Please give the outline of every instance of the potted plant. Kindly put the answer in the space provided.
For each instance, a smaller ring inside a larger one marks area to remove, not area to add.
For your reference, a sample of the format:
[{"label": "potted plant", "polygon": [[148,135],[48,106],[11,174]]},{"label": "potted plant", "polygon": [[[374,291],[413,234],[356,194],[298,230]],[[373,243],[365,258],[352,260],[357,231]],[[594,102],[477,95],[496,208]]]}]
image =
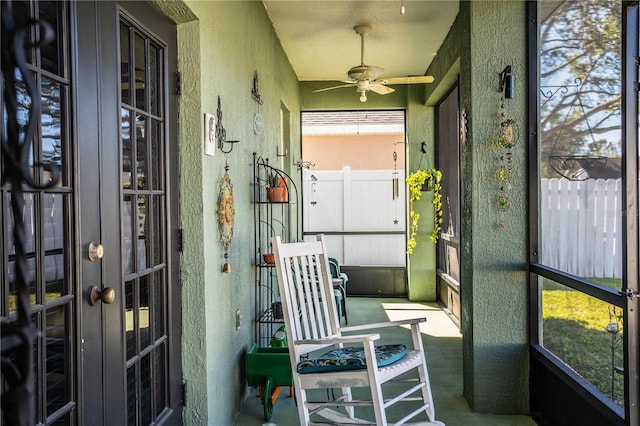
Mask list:
[{"label": "potted plant", "polygon": [[267,177],[267,187],[266,189],[267,193],[267,197],[270,202],[285,202],[285,189],[281,183],[283,180],[279,177],[277,172],[271,170]]},{"label": "potted plant", "polygon": [[407,254],[412,254],[416,244],[416,238],[420,214],[413,210],[413,203],[420,200],[424,190],[433,190],[434,220],[434,226],[430,238],[433,243],[437,242],[441,229],[441,225],[443,220],[441,188],[440,181],[442,177],[442,173],[434,168],[421,170],[410,173],[406,180],[409,187],[410,215],[410,234],[407,249]]}]

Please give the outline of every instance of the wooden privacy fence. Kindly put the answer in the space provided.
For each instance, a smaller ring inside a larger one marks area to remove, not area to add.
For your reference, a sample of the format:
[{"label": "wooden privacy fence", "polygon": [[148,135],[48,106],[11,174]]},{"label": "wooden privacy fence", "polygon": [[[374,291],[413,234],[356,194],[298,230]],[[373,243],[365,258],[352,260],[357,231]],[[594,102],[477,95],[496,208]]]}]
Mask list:
[{"label": "wooden privacy fence", "polygon": [[622,179],[599,179],[580,181],[571,181],[564,179],[541,179],[540,190],[540,231],[541,237],[540,257],[541,263],[581,277],[592,278],[622,278],[622,251],[621,247],[622,229]]}]

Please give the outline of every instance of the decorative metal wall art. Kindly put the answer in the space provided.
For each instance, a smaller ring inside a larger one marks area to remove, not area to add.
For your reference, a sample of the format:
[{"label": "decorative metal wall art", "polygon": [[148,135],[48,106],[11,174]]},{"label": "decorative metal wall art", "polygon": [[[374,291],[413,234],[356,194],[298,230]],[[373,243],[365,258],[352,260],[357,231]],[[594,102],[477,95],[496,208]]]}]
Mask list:
[{"label": "decorative metal wall art", "polygon": [[467,140],[467,114],[466,109],[462,108],[460,112],[460,141],[462,145],[466,144]]},{"label": "decorative metal wall art", "polygon": [[257,69],[254,73],[253,79],[253,83],[251,91],[251,95],[254,100],[259,104],[262,105],[263,101],[259,92],[259,83],[258,72]]},{"label": "decorative metal wall art", "polygon": [[[223,153],[228,154],[232,151],[234,144],[238,143],[238,140],[226,140],[226,130],[222,123],[222,117],[221,100],[219,95],[218,97],[218,105],[216,114],[217,118],[215,126],[215,133],[218,147]],[[229,144],[229,147],[225,149],[225,144]]]},{"label": "decorative metal wall art", "polygon": [[226,131],[223,125],[222,120],[222,116],[221,99],[218,95],[218,102],[216,116],[217,116],[217,120],[215,124],[215,137],[217,141],[217,145],[220,150],[224,152],[223,147],[226,140]]},{"label": "decorative metal wall art", "polygon": [[264,131],[264,119],[261,113],[258,112],[254,114],[253,122],[253,126],[254,134],[257,135],[262,135]]},{"label": "decorative metal wall art", "polygon": [[[31,425],[35,419],[33,349],[34,341],[38,332],[32,323],[31,302],[27,282],[27,262],[25,234],[25,224],[23,220],[24,200],[23,185],[40,191],[58,184],[60,169],[49,164],[30,164],[30,157],[41,112],[41,98],[27,65],[25,49],[49,43],[53,38],[53,29],[44,21],[29,21],[23,25],[17,25],[13,17],[11,1],[2,1],[1,12],[1,42],[3,90],[3,108],[5,116],[5,131],[1,134],[2,170],[0,186],[9,188],[13,221],[13,241],[15,252],[15,288],[17,309],[15,320],[0,324],[0,337],[2,383],[1,394],[3,423],[14,425]],[[28,104],[28,121],[24,123],[25,117],[18,117],[18,86],[30,100]],[[45,168],[53,175],[47,183],[41,184],[33,173]],[[32,40],[30,34],[40,34],[40,40]]]},{"label": "decorative metal wall art", "polygon": [[235,216],[235,208],[233,194],[233,186],[226,171],[219,183],[219,190],[217,214],[218,224],[220,237],[220,241],[224,250],[224,256],[225,262],[221,271],[226,273],[230,272],[229,253],[229,248],[232,240]]}]

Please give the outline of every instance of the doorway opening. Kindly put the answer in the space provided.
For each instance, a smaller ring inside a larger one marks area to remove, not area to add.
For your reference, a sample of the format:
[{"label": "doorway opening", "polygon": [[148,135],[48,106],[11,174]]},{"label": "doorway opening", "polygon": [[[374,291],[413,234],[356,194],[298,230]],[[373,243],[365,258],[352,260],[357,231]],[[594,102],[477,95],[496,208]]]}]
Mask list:
[{"label": "doorway opening", "polygon": [[405,162],[406,131],[404,110],[303,112],[301,118],[303,164],[308,165],[302,170],[303,192],[303,236],[311,240],[316,234],[325,233],[330,255],[340,263],[341,271],[347,273],[349,280],[347,295],[405,297],[407,293]]}]

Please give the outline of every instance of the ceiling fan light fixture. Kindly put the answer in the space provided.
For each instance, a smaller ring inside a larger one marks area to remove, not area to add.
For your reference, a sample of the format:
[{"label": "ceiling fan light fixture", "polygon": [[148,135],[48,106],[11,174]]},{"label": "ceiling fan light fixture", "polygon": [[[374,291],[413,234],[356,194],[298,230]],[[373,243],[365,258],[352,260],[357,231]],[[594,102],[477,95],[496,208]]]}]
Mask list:
[{"label": "ceiling fan light fixture", "polygon": [[361,102],[366,102],[367,99],[366,92],[361,92],[360,98],[359,98]]}]

